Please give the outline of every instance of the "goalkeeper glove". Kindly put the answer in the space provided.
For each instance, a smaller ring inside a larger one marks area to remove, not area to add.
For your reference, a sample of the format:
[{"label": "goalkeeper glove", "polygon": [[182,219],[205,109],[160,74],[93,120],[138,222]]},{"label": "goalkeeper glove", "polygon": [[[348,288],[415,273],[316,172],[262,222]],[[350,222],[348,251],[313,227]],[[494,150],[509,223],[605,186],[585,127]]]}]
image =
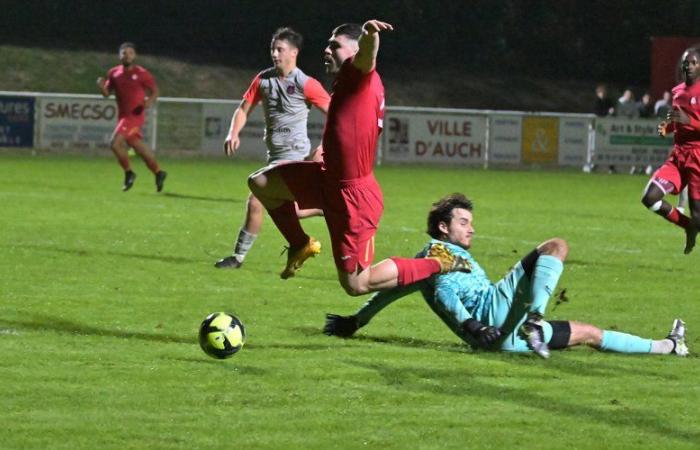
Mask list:
[{"label": "goalkeeper glove", "polygon": [[346,338],[350,337],[360,328],[357,316],[352,315],[348,316],[344,316],[328,313],[326,316],[326,321],[323,329],[323,333],[329,336],[336,336]]},{"label": "goalkeeper glove", "polygon": [[486,325],[472,318],[471,318],[462,323],[462,327],[464,331],[474,337],[480,346],[485,347],[491,346],[493,344],[500,338],[501,334],[500,330],[496,327]]}]

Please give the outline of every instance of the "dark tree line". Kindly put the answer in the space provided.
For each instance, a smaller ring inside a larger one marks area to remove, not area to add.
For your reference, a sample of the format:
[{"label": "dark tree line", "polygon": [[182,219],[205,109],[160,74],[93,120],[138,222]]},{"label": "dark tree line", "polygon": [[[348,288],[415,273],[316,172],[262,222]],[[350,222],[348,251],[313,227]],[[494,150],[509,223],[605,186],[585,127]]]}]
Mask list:
[{"label": "dark tree line", "polygon": [[648,81],[650,40],[652,36],[695,35],[700,18],[700,1],[624,0],[481,0],[464,1],[378,0],[315,1],[229,0],[121,0],[116,2],[35,0],[0,0],[0,12],[3,17],[0,39],[7,44],[115,51],[119,43],[126,40],[135,41],[144,53],[165,55],[197,61],[258,68],[270,63],[267,51],[271,34],[277,26],[290,25],[305,35],[306,43],[300,63],[305,67],[319,67],[318,58],[333,26],[346,21],[360,21],[373,16],[394,23],[397,31],[383,40],[382,64],[419,77],[420,71],[438,67],[479,74],[533,75],[551,78],[620,81],[635,80]]}]

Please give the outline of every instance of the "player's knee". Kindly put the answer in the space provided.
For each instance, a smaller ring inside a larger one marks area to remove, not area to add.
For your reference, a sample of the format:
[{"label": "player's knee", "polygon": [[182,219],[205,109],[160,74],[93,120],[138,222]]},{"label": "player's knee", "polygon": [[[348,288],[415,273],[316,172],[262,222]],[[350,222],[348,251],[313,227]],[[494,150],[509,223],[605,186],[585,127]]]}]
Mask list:
[{"label": "player's knee", "polygon": [[360,296],[366,294],[370,292],[369,286],[367,284],[356,278],[351,278],[347,279],[341,278],[341,285],[347,294],[351,296]]},{"label": "player's knee", "polygon": [[263,174],[256,174],[252,175],[248,178],[248,186],[252,193],[257,193],[266,186],[266,180]]},{"label": "player's knee", "polygon": [[548,255],[553,256],[563,261],[564,261],[568,255],[569,248],[568,244],[564,239],[558,238],[554,238],[547,241],[538,247],[539,253],[542,255]]},{"label": "player's knee", "polygon": [[111,148],[114,153],[119,153],[124,150],[125,150],[124,145],[121,141],[120,141],[116,139],[111,142]]},{"label": "player's knee", "polygon": [[656,212],[661,208],[662,200],[665,194],[665,192],[655,184],[652,179],[647,186],[642,196],[641,201],[644,206],[653,211]]},{"label": "player's knee", "polygon": [[641,203],[647,208],[654,212],[656,212],[660,209],[662,204],[662,200],[659,196],[654,194],[648,191],[641,197]]},{"label": "player's knee", "polygon": [[577,345],[581,344],[591,346],[597,348],[601,346],[603,333],[601,329],[593,325],[586,323],[571,321],[570,324],[571,330],[570,345]]}]

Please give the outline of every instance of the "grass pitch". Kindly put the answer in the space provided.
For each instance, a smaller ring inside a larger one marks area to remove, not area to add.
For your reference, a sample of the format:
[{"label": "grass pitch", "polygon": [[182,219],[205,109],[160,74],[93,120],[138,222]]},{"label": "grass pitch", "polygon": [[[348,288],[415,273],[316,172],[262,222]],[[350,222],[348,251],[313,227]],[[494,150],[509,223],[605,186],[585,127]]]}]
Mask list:
[{"label": "grass pitch", "polygon": [[[2,413],[1,448],[500,448],[579,448],[680,449],[700,446],[699,389],[700,309],[697,292],[700,251],[683,256],[683,233],[645,210],[638,201],[645,178],[574,173],[489,171],[439,168],[383,167],[376,171],[385,193],[385,212],[377,239],[377,257],[414,254],[426,242],[425,217],[431,202],[445,194],[460,190],[476,201],[474,254],[494,281],[538,243],[555,235],[567,239],[572,249],[559,288],[566,288],[570,301],[549,307],[548,319],[574,319],[654,338],[665,336],[674,316],[688,323],[691,357],[621,356],[580,348],[557,352],[547,362],[531,356],[473,352],[462,345],[416,295],[396,302],[349,341],[321,335],[324,312],[352,313],[365,299],[347,297],[337,282],[324,221],[314,217],[303,225],[326,246],[322,255],[308,262],[296,278],[284,281],[277,278],[286,258],[279,255],[284,241],[269,220],[241,270],[215,270],[213,262],[229,253],[243,216],[246,196],[245,176],[258,165],[241,161],[163,160],[169,175],[164,192],[156,195],[152,177],[139,160],[133,163],[139,177],[130,193],[120,193],[121,172],[113,159],[0,154],[0,356]],[[200,320],[217,309],[236,313],[248,328],[247,346],[229,361],[214,361],[200,351],[195,337]]]}]

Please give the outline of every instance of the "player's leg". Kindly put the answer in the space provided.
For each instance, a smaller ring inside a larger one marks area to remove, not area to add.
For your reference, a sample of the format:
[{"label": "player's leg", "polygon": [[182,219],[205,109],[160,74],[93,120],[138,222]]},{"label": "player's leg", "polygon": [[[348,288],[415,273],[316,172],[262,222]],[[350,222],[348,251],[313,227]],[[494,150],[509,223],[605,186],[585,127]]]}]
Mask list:
[{"label": "player's leg", "polygon": [[132,187],[136,177],[136,174],[131,170],[128,152],[128,145],[125,136],[119,133],[119,124],[112,138],[110,147],[119,164],[124,169],[124,181],[122,189],[123,191],[127,191]]},{"label": "player's leg", "polygon": [[689,217],[684,214],[664,199],[665,195],[670,193],[675,194],[680,192],[684,188],[681,174],[672,157],[656,171],[645,188],[642,198],[642,203],[651,211],[659,215],[668,221],[684,229],[686,234],[686,244],[684,252],[689,253],[695,245],[695,238],[697,234],[697,229],[692,224]]},{"label": "player's leg", "polygon": [[[411,294],[421,289],[421,283],[416,283],[410,286],[398,287],[374,293],[362,307],[354,314],[346,316],[330,313],[326,314],[326,320],[323,331],[325,335],[343,337],[350,337],[360,328],[368,324],[374,316],[395,301],[403,297]],[[458,326],[452,329],[458,334]]]},{"label": "player's leg", "polygon": [[557,323],[568,323],[570,334],[566,347],[585,345],[604,351],[623,353],[675,354],[686,357],[688,351],[685,341],[685,323],[679,319],[673,321],[672,329],[665,339],[653,340],[622,332],[610,330],[603,330],[591,324],[573,321]]},{"label": "player's leg", "polygon": [[554,238],[540,244],[536,249],[537,257],[533,265],[526,264],[525,271],[526,275],[530,278],[531,299],[530,313],[543,316],[549,299],[552,295],[560,277],[563,271],[563,263],[567,257],[569,248],[565,240],[558,238]]},{"label": "player's leg", "polygon": [[297,213],[297,201],[299,209],[322,208],[321,164],[316,162],[291,162],[264,168],[251,174],[248,180],[248,184],[253,194],[262,204],[281,233],[289,244],[289,252],[286,266],[280,276],[284,279],[291,277],[302,265],[306,259],[320,253],[320,243],[305,233],[300,223]]},{"label": "player's leg", "polygon": [[547,304],[555,288],[563,269],[563,262],[568,254],[568,245],[563,239],[555,238],[544,242],[518,262],[505,277],[496,283],[495,295],[488,312],[488,324],[500,328],[504,337],[502,349],[509,351],[519,351],[519,344],[525,343],[530,349],[543,358],[549,357],[548,336],[551,327],[543,319]]},{"label": "player's leg", "polygon": [[242,264],[248,252],[252,246],[261,228],[264,216],[264,207],[260,201],[251,193],[248,198],[246,208],[246,215],[243,224],[239,230],[235,246],[231,255],[216,262],[215,267],[220,268],[239,268]]},{"label": "player's leg", "polygon": [[127,141],[129,144],[142,159],[155,177],[155,181],[157,192],[161,192],[163,188],[164,182],[167,176],[167,172],[163,171],[160,167],[153,152],[148,145],[144,142],[140,133],[140,128],[127,137]]},{"label": "player's leg", "polygon": [[700,168],[694,164],[688,164],[687,168],[689,171],[687,189],[690,214],[690,223],[686,228],[686,242],[685,253],[688,254],[693,250],[698,232],[700,229]]}]

